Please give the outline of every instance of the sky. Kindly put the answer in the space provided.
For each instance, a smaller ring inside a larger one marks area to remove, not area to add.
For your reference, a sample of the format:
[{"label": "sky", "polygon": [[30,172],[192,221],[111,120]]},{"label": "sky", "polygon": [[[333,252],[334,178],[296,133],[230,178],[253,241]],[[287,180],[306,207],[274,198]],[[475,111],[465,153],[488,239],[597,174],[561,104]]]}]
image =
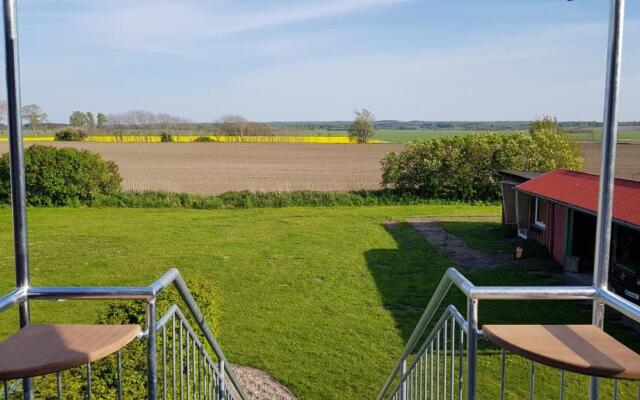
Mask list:
[{"label": "sky", "polygon": [[[73,110],[114,113],[135,109],[169,113],[199,122],[210,122],[226,114],[239,114],[256,121],[351,120],[354,109],[368,108],[380,119],[417,120],[528,120],[549,114],[561,120],[602,120],[609,1],[601,0],[247,0],[24,0],[18,2],[23,104],[38,103],[53,122],[65,122]],[[627,8],[621,113],[622,120],[640,120],[640,3],[629,0]]]}]

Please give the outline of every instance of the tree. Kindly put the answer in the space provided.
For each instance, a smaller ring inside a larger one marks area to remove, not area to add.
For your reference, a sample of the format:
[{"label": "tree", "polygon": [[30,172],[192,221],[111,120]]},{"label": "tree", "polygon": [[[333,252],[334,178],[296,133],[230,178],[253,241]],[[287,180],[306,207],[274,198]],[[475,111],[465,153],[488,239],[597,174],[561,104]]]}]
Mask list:
[{"label": "tree", "polygon": [[86,117],[87,125],[89,129],[93,129],[95,127],[96,123],[93,113],[89,111],[89,112],[86,113]]},{"label": "tree", "polygon": [[107,123],[107,119],[106,115],[100,112],[97,115],[97,128],[103,128],[106,123]]},{"label": "tree", "polygon": [[544,116],[544,117],[536,119],[530,123],[529,129],[529,133],[531,134],[537,131],[548,130],[560,130],[556,117]]},{"label": "tree", "polygon": [[233,136],[244,136],[246,131],[247,126],[249,125],[249,121],[245,118],[241,116],[237,115],[224,115],[219,119],[220,127],[223,133],[223,134]]},{"label": "tree", "polygon": [[0,123],[5,121],[7,116],[8,108],[7,101],[3,100],[0,100]]},{"label": "tree", "polygon": [[354,112],[356,116],[353,123],[351,125],[348,130],[350,137],[356,139],[358,143],[368,143],[374,136],[374,127],[373,123],[375,120],[375,115],[368,110],[363,108],[361,111],[356,110]]},{"label": "tree", "polygon": [[84,113],[80,111],[75,111],[70,115],[69,120],[69,124],[74,127],[84,127],[87,123],[87,115]]},{"label": "tree", "polygon": [[31,129],[37,130],[43,123],[47,121],[48,115],[36,104],[30,104],[22,107],[22,119],[27,121],[30,125]]},{"label": "tree", "polygon": [[584,166],[584,159],[583,154],[578,144],[570,139],[566,133],[559,126],[555,118],[547,117],[543,117],[532,122],[529,130],[531,139],[535,150],[528,159],[528,164],[525,169],[529,170],[542,172],[560,168],[581,170]]}]

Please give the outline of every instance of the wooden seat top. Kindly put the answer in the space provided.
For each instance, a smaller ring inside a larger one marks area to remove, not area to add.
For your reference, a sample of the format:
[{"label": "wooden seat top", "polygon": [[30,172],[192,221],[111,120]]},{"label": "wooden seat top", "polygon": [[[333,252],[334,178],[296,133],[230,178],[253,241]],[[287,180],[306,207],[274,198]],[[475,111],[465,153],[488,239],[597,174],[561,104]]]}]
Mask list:
[{"label": "wooden seat top", "polygon": [[61,371],[99,360],[118,351],[134,339],[141,330],[139,325],[85,325],[79,324],[47,325],[29,324],[0,344],[0,381],[41,375]]},{"label": "wooden seat top", "polygon": [[579,373],[602,377],[635,380],[640,380],[640,356],[636,353],[597,327],[590,325],[485,325],[482,330],[488,339],[503,348],[526,358],[553,367]]}]

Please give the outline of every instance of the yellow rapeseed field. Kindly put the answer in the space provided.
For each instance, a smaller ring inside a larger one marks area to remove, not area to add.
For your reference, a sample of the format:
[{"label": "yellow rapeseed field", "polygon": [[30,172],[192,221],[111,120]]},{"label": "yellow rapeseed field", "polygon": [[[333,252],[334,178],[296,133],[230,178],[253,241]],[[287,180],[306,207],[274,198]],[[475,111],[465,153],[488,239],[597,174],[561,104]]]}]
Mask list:
[{"label": "yellow rapeseed field", "polygon": [[[171,137],[171,142],[189,143],[198,141],[198,139],[213,142],[236,143],[242,142],[245,143],[305,143],[328,144],[349,144],[356,143],[356,140],[345,136],[243,136],[224,136],[220,135],[208,136],[177,136],[175,135]],[[160,143],[162,140],[160,135],[131,135],[125,136],[107,135],[101,136],[90,136],[83,140],[87,142],[113,142],[136,143]],[[39,137],[25,137],[23,141],[30,142],[51,142],[55,141],[55,137],[51,136],[43,136]],[[0,138],[0,142],[7,142],[8,138]],[[369,143],[381,143],[380,141],[374,140]]]}]

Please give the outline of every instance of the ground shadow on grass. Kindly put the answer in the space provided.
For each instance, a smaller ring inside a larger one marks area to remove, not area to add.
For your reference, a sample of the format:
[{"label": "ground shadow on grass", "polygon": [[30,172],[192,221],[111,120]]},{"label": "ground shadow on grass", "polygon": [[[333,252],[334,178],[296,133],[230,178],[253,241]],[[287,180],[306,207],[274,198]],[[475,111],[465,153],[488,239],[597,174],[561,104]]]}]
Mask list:
[{"label": "ground shadow on grass", "polygon": [[448,261],[436,251],[407,223],[401,223],[389,222],[382,225],[396,242],[397,248],[377,249],[366,251],[364,256],[378,289],[384,306],[392,314],[397,328],[406,344],[432,294],[449,265]]},{"label": "ground shadow on grass", "polygon": [[[364,255],[381,297],[385,308],[390,311],[401,336],[406,343],[431,297],[447,268],[451,266],[449,260],[438,252],[408,223],[396,223],[392,222],[382,225],[396,242],[397,248],[368,250]],[[590,316],[590,305],[583,303],[556,301],[534,302],[508,301],[484,301],[480,306],[480,323],[587,323]],[[555,285],[560,284],[553,277],[552,264],[539,259],[539,262],[509,265],[491,270],[462,271],[464,275],[476,285],[506,286]],[[466,310],[465,299],[459,290],[452,289],[443,302],[443,306],[453,303],[464,316]],[[485,222],[468,221],[464,230],[458,229],[456,233],[467,231],[477,233],[473,226],[480,228]],[[497,242],[507,240],[496,233],[493,239]]]}]

